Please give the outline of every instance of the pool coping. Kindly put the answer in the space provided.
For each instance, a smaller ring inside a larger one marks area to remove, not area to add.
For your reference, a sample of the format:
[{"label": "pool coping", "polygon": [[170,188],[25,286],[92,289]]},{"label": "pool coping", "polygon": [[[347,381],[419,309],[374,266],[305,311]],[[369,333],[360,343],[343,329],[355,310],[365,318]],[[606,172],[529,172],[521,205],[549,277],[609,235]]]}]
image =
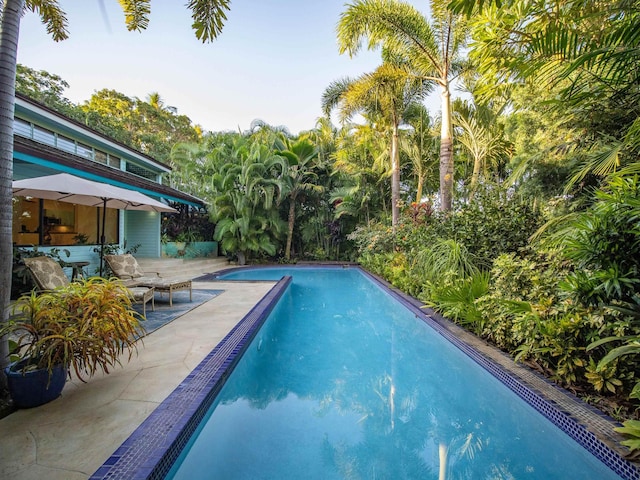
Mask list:
[{"label": "pool coping", "polygon": [[[175,460],[222,387],[246,348],[293,280],[287,275],[277,283],[181,383],[151,414],[89,479],[161,479],[168,473]],[[528,367],[517,364],[509,356],[441,316],[411,296],[407,295],[379,277],[354,264],[324,264],[284,265],[278,267],[311,268],[317,267],[334,268],[356,268],[390,294],[419,318],[448,340],[611,469],[626,480],[640,480],[640,468],[622,457],[626,452],[619,442],[621,436],[611,430],[618,424],[598,410],[588,405],[570,393],[558,387]],[[224,274],[239,269],[234,267],[206,275],[200,279],[213,280]],[[253,269],[279,266],[270,265],[243,267]]]}]

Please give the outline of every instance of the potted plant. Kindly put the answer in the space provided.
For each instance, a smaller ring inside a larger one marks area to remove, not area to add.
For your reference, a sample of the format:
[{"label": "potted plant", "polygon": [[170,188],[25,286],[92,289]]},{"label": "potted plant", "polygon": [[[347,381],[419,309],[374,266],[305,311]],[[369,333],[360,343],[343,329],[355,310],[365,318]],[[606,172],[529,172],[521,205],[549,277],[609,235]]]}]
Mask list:
[{"label": "potted plant", "polygon": [[89,240],[89,236],[83,233],[77,233],[73,238],[74,241],[76,245],[85,245],[87,244]]},{"label": "potted plant", "polygon": [[136,347],[135,343],[138,336],[141,316],[131,308],[131,301],[125,287],[117,279],[90,278],[49,292],[25,294],[16,304],[15,316],[0,330],[0,335],[9,335],[16,341],[12,360],[16,360],[6,370],[10,392],[16,406],[22,408],[33,407],[49,401],[59,396],[65,383],[68,371],[72,369],[80,380],[85,381],[85,377],[92,375],[99,369],[108,374],[114,365],[120,364],[119,356],[127,352],[130,358]]}]

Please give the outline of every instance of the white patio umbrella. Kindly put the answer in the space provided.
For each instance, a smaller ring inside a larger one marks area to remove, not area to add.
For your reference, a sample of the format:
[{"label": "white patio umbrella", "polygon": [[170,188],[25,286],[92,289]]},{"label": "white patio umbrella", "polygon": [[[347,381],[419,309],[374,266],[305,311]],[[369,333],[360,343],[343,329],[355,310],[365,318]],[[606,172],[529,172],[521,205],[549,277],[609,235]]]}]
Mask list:
[{"label": "white patio umbrella", "polygon": [[102,275],[105,234],[106,208],[112,208],[126,210],[143,210],[161,212],[177,212],[173,208],[139,192],[122,188],[107,184],[86,179],[65,173],[13,181],[13,194],[17,196],[27,196],[103,208],[100,260],[100,275]]}]

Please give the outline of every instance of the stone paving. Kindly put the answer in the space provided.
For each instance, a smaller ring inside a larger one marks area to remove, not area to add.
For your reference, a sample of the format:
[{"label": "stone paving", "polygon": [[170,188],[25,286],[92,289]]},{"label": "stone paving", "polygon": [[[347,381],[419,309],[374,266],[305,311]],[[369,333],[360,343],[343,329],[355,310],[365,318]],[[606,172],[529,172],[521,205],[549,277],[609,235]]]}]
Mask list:
[{"label": "stone paving", "polygon": [[32,409],[20,410],[0,420],[0,479],[25,480],[75,480],[86,479],[98,469],[120,445],[250,310],[273,286],[275,282],[194,282],[194,288],[223,289],[223,293],[145,337],[131,361],[122,360],[123,367],[116,367],[110,375],[97,374],[84,384],[76,379],[67,382],[61,397],[48,404]]}]

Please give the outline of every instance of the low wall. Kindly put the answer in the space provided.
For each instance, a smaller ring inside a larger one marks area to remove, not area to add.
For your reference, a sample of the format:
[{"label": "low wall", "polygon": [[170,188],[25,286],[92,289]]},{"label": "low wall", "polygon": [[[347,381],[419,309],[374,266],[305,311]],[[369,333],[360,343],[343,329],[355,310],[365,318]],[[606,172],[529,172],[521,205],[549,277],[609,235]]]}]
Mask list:
[{"label": "low wall", "polygon": [[161,254],[163,258],[185,258],[189,259],[194,258],[218,257],[218,242],[212,241],[207,242],[168,242],[161,245],[162,249]]}]

